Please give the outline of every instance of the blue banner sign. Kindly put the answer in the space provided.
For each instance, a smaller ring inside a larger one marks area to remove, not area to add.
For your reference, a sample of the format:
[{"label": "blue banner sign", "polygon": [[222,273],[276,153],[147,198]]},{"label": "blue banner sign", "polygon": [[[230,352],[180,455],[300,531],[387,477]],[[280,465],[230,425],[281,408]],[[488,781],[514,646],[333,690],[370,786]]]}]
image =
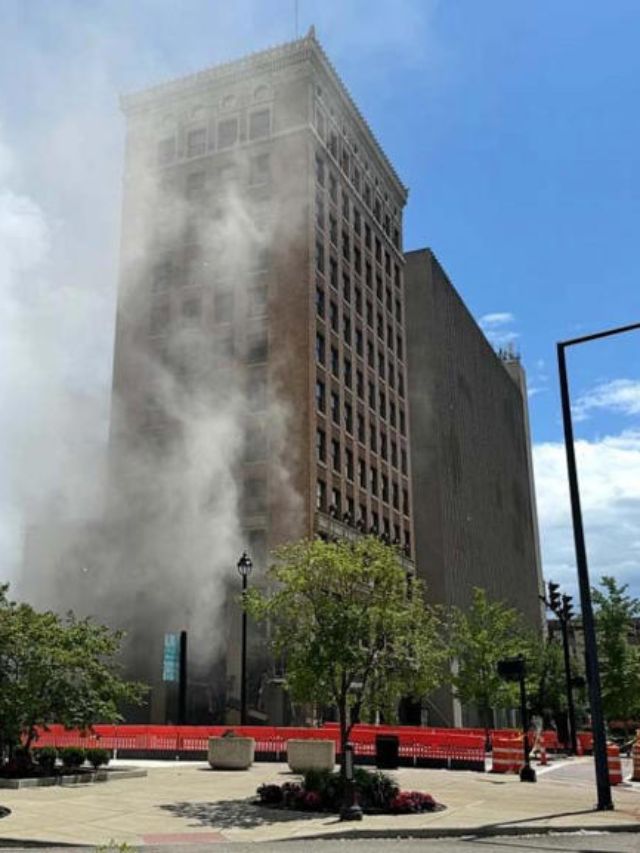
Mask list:
[{"label": "blue banner sign", "polygon": [[163,681],[168,682],[179,682],[180,657],[180,639],[178,634],[165,634],[164,641],[163,670]]}]

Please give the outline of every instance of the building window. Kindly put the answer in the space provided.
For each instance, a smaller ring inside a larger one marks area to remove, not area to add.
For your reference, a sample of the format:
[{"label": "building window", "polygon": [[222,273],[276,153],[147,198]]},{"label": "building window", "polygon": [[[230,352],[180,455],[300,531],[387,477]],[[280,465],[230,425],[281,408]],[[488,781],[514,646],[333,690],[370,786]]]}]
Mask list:
[{"label": "building window", "polygon": [[264,371],[259,369],[255,369],[248,372],[247,383],[247,400],[250,411],[254,412],[265,411],[267,407],[267,380]]},{"label": "building window", "polygon": [[353,410],[351,404],[345,401],[344,411],[345,415],[344,419],[345,425],[345,430],[350,434],[352,434],[353,426]]},{"label": "building window", "polygon": [[347,273],[343,273],[342,281],[343,283],[343,297],[345,302],[349,303],[351,299],[351,283],[349,275]]},{"label": "building window", "polygon": [[395,315],[398,322],[401,322],[402,318],[402,313],[401,302],[398,298],[395,301]]},{"label": "building window", "polygon": [[358,483],[361,489],[366,489],[367,485],[366,474],[366,465],[364,460],[360,459],[358,463]]},{"label": "building window", "polygon": [[170,316],[171,316],[169,303],[160,303],[152,306],[150,321],[150,334],[154,335],[164,333],[167,329],[170,323]]},{"label": "building window", "polygon": [[319,193],[316,197],[316,223],[318,228],[323,231],[325,224],[325,210],[324,199]]},{"label": "building window", "polygon": [[354,461],[353,452],[349,449],[345,449],[345,458],[344,473],[347,480],[352,481],[354,472]]},{"label": "building window", "polygon": [[203,128],[191,129],[187,134],[186,146],[187,150],[187,157],[191,158],[192,157],[201,156],[206,153],[206,130]]},{"label": "building window", "polygon": [[316,312],[318,317],[324,318],[325,314],[325,297],[324,290],[321,285],[317,285],[316,290]]},{"label": "building window", "polygon": [[401,451],[401,469],[403,474],[406,475],[408,471],[408,461],[407,452],[404,448]]},{"label": "building window", "polygon": [[352,384],[352,365],[350,359],[344,359],[344,381],[346,388],[350,389]]},{"label": "building window", "polygon": [[262,185],[268,183],[270,179],[270,165],[269,154],[265,153],[251,158],[250,163],[249,181],[251,186],[258,185]]},{"label": "building window", "polygon": [[338,284],[338,265],[336,260],[334,257],[330,257],[330,262],[329,260],[330,268],[330,285],[337,290]]},{"label": "building window", "polygon": [[315,389],[316,407],[318,411],[323,413],[325,409],[326,396],[325,395],[325,385],[321,380],[316,381]]},{"label": "building window", "polygon": [[356,287],[355,292],[355,308],[358,315],[360,315],[362,311],[362,292],[360,288]]},{"label": "building window", "polygon": [[401,359],[403,358],[403,345],[402,338],[399,333],[396,338],[396,349],[398,358]]},{"label": "building window", "polygon": [[337,220],[331,213],[329,219],[329,234],[330,240],[333,245],[337,246]]},{"label": "building window", "polygon": [[200,296],[194,296],[183,301],[182,306],[182,315],[184,320],[188,322],[193,322],[201,316],[202,310],[202,302]]},{"label": "building window", "polygon": [[400,432],[404,437],[406,434],[406,419],[404,407],[400,406],[399,411],[399,418]]},{"label": "building window", "polygon": [[353,526],[354,522],[355,505],[353,497],[347,497],[346,502],[346,513],[344,521],[352,526]]},{"label": "building window", "polygon": [[374,314],[373,305],[371,300],[367,300],[366,311],[366,315],[367,323],[371,329],[374,325]]},{"label": "building window", "polygon": [[379,395],[379,413],[382,418],[386,418],[386,396],[383,390],[380,390]]},{"label": "building window", "polygon": [[361,226],[362,220],[360,211],[354,207],[354,230],[357,235],[361,235]]},{"label": "building window", "polygon": [[365,247],[370,250],[372,246],[372,233],[370,225],[367,223],[365,223]]},{"label": "building window", "polygon": [[341,510],[341,494],[338,488],[334,487],[331,492],[332,500],[330,510],[331,514],[335,517],[339,517]]},{"label": "building window", "polygon": [[230,118],[219,122],[218,127],[218,148],[222,149],[231,147],[235,145],[238,139],[238,118]]},{"label": "building window", "polygon": [[409,514],[409,497],[407,489],[403,489],[402,493],[403,503],[403,514],[408,517]]},{"label": "building window", "polygon": [[395,481],[392,486],[392,500],[393,508],[397,510],[399,509],[399,489],[398,485]]},{"label": "building window", "polygon": [[389,405],[389,421],[392,427],[396,428],[396,406],[395,402],[391,401]]},{"label": "building window", "polygon": [[326,436],[323,430],[318,429],[316,432],[316,458],[318,462],[324,463],[326,460]]},{"label": "building window", "polygon": [[391,443],[391,463],[394,468],[397,468],[398,464],[398,450],[397,445],[393,440]]},{"label": "building window", "polygon": [[331,328],[334,332],[338,333],[339,329],[339,316],[337,304],[331,300],[330,305],[329,313],[330,319],[330,324]]},{"label": "building window", "polygon": [[245,481],[243,498],[244,510],[247,515],[254,515],[263,514],[266,510],[266,481],[262,478],[250,478]]},{"label": "building window", "polygon": [[381,313],[377,313],[377,331],[378,337],[382,340],[384,340],[384,323],[383,318]]},{"label": "building window", "polygon": [[350,217],[350,204],[348,196],[343,188],[342,199],[342,215],[345,220],[349,221]]},{"label": "building window", "polygon": [[361,252],[360,247],[354,246],[354,268],[356,273],[361,274],[362,263]]},{"label": "building window", "polygon": [[170,137],[162,140],[158,143],[158,163],[161,167],[174,161],[176,153],[176,144],[175,137]]},{"label": "building window", "polygon": [[214,295],[214,321],[217,323],[228,323],[233,320],[234,306],[234,295],[232,291],[226,292],[219,292]]},{"label": "building window", "polygon": [[358,369],[357,372],[357,394],[360,399],[364,399],[364,375],[362,370]]},{"label": "building window", "polygon": [[355,190],[360,194],[361,177],[360,170],[356,167],[354,167],[352,180]]},{"label": "building window", "polygon": [[247,464],[254,464],[260,462],[265,461],[267,457],[267,433],[264,424],[253,424],[247,428],[245,450],[245,460]]},{"label": "building window", "polygon": [[267,328],[263,328],[247,334],[246,345],[246,361],[250,364],[262,363],[267,360],[268,348]]},{"label": "building window", "polygon": [[404,397],[405,391],[404,379],[404,375],[402,371],[399,371],[398,380],[398,391],[400,396]]},{"label": "building window", "polygon": [[371,452],[377,453],[377,432],[374,424],[372,423],[370,427],[370,440],[369,444]]},{"label": "building window", "polygon": [[323,159],[320,154],[316,153],[316,179],[318,184],[323,187],[325,186],[325,164]]},{"label": "building window", "polygon": [[341,461],[340,442],[333,438],[332,443],[332,465],[334,471],[339,472],[341,467]]},{"label": "building window", "polygon": [[331,345],[331,371],[333,375],[337,378],[339,377],[339,353],[337,348]]},{"label": "building window", "polygon": [[368,384],[369,388],[368,400],[370,408],[375,411],[376,405],[376,399],[375,388],[374,383],[370,381]]},{"label": "building window", "polygon": [[373,496],[377,496],[378,492],[378,473],[375,468],[371,468],[369,472],[369,485],[370,491]]},{"label": "building window", "polygon": [[156,266],[154,272],[152,283],[152,292],[157,293],[162,292],[168,289],[170,285],[173,272],[173,266],[171,261],[163,261]]},{"label": "building window", "polygon": [[389,480],[387,475],[383,474],[381,477],[382,492],[381,497],[384,502],[389,502]]},{"label": "building window", "polygon": [[316,360],[320,365],[324,365],[325,359],[325,340],[324,336],[320,332],[316,336]]},{"label": "building window", "polygon": [[333,157],[337,159],[338,153],[338,139],[336,131],[332,128],[329,133],[329,140],[328,147]]},{"label": "building window", "polygon": [[350,347],[351,339],[351,320],[348,316],[344,315],[343,318],[343,338],[346,345]]},{"label": "building window", "polygon": [[337,181],[335,176],[333,173],[329,173],[329,193],[331,200],[335,203],[337,203]]},{"label": "building window", "polygon": [[324,511],[326,506],[326,485],[323,480],[318,480],[316,486],[316,509],[319,511]]},{"label": "building window", "polygon": [[381,263],[382,259],[382,247],[380,239],[377,236],[375,239],[375,258],[378,263]]},{"label": "building window", "polygon": [[348,231],[342,231],[342,254],[345,261],[350,262],[350,239]]},{"label": "building window", "polygon": [[357,436],[360,443],[365,444],[365,421],[364,416],[360,413],[358,413],[357,420]]},{"label": "building window", "polygon": [[340,424],[340,401],[339,394],[335,391],[331,391],[331,413],[332,419],[335,424]]},{"label": "building window", "polygon": [[369,338],[367,341],[367,356],[368,364],[371,368],[375,369],[375,349],[373,341]]},{"label": "building window", "polygon": [[376,292],[377,298],[381,301],[383,301],[383,282],[382,277],[378,272],[376,275]]},{"label": "building window", "polygon": [[248,289],[248,315],[251,317],[265,316],[267,312],[267,289],[266,285],[259,285]]},{"label": "building window", "polygon": [[325,265],[324,256],[324,246],[322,242],[318,241],[316,243],[316,267],[318,271],[322,274],[324,274]]},{"label": "building window", "polygon": [[363,333],[361,328],[356,327],[356,351],[358,355],[363,356]]},{"label": "building window", "polygon": [[270,112],[267,108],[250,114],[249,121],[249,139],[252,141],[259,139],[266,138],[270,135]]}]

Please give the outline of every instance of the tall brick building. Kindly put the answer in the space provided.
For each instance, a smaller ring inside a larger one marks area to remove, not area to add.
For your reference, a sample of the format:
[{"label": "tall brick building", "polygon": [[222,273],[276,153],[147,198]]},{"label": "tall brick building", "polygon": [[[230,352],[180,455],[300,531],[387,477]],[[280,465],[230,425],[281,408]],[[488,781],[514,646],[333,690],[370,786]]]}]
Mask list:
[{"label": "tall brick building", "polygon": [[[149,584],[148,553],[137,551],[137,525],[148,522],[166,531],[177,517],[183,523],[192,496],[180,481],[180,470],[201,486],[208,458],[212,460],[214,503],[237,506],[234,547],[250,549],[259,569],[266,551],[291,538],[375,533],[399,546],[410,568],[414,553],[401,217],[408,193],[311,31],[306,38],[123,98],[127,129],[121,274],[115,353],[110,451],[113,504],[132,521],[128,563],[140,567],[140,584],[132,577],[129,599],[152,616],[136,635],[142,673],[155,684],[152,718],[166,714],[159,676],[159,642],[171,608],[158,584]],[[236,627],[232,617],[226,623],[227,650],[217,673],[228,713],[238,692]],[[256,678],[249,687],[253,714],[279,717],[267,683]],[[189,568],[177,553],[182,585],[173,586],[187,626],[194,607],[183,587],[190,584]],[[189,552],[200,534],[193,521],[205,516],[190,513],[186,541]],[[218,547],[213,534],[202,541],[197,565]],[[227,458],[225,467],[211,455],[218,440]],[[173,459],[170,479],[162,481],[168,453]],[[193,444],[202,455],[193,465]],[[167,554],[153,554],[160,566]]]}]

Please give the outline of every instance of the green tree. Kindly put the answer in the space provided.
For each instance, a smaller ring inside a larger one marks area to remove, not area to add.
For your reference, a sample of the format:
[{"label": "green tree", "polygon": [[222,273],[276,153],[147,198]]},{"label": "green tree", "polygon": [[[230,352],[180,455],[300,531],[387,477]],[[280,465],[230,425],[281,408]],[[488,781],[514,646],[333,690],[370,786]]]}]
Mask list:
[{"label": "green tree", "polygon": [[37,728],[56,722],[70,728],[88,729],[95,722],[114,722],[121,718],[118,710],[122,703],[141,703],[146,689],[143,685],[123,680],[117,662],[122,635],[87,619],[77,619],[70,612],[64,619],[52,612],[38,613],[29,604],[12,602],[8,597],[8,587],[3,585],[0,589],[0,717],[1,755],[7,749],[10,754],[23,739],[28,748],[37,737]]},{"label": "green tree", "polygon": [[447,653],[443,640],[442,622],[437,611],[426,604],[424,587],[416,578],[408,579],[396,551],[371,537],[353,541],[324,542],[306,540],[286,546],[275,553],[275,562],[267,574],[274,586],[266,593],[253,588],[247,596],[246,609],[258,620],[268,619],[271,627],[272,652],[285,657],[285,683],[293,700],[336,707],[340,725],[342,754],[353,724],[363,712],[379,710],[389,713],[404,694],[419,698],[435,688],[442,679]]},{"label": "green tree", "polygon": [[452,612],[450,642],[452,656],[454,660],[454,670],[451,678],[458,698],[465,705],[474,705],[478,710],[484,728],[488,731],[493,726],[493,713],[495,709],[513,707],[518,704],[517,685],[506,682],[497,674],[498,660],[526,652],[527,642],[520,613],[501,601],[489,601],[484,589],[474,588],[471,606],[467,609],[453,608]]},{"label": "green tree", "polygon": [[640,601],[627,594],[628,584],[619,585],[613,577],[604,576],[599,584],[604,590],[592,589],[596,627],[601,680],[603,710],[606,720],[619,720],[625,723],[640,715],[640,648],[629,643],[629,635],[633,626],[633,620],[640,616]]}]

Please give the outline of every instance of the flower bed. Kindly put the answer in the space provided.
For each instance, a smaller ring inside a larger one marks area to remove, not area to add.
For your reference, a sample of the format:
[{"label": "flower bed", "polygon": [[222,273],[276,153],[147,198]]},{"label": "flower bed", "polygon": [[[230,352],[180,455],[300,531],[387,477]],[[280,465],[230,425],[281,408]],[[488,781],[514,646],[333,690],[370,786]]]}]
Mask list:
[{"label": "flower bed", "polygon": [[[301,782],[287,782],[282,785],[274,784],[264,784],[258,788],[259,803],[266,807],[305,811],[330,812],[340,812],[345,798],[344,784],[340,773],[314,770],[306,772]],[[402,791],[391,776],[380,772],[371,772],[358,767],[354,774],[354,783],[359,804],[365,814],[407,814],[440,810],[445,807],[437,803],[431,795],[415,791]]]},{"label": "flower bed", "polygon": [[109,750],[97,749],[86,750],[78,747],[69,747],[59,750],[52,747],[44,747],[39,749],[29,750],[19,746],[14,752],[14,756],[0,766],[0,780],[32,780],[54,778],[66,776],[93,776],[102,768],[109,764],[111,756]]}]

